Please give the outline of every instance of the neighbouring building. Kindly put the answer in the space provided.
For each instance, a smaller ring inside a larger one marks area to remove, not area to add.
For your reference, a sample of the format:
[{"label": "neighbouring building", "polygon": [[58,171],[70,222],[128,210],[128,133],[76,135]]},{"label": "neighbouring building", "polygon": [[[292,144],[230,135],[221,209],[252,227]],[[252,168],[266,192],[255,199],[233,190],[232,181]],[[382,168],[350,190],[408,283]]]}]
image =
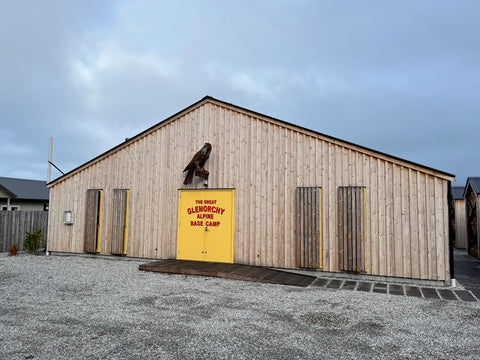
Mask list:
[{"label": "neighbouring building", "polygon": [[47,211],[49,204],[49,190],[46,185],[46,181],[13,178],[5,177],[0,177],[0,210],[15,211],[21,210],[30,211]]},{"label": "neighbouring building", "polygon": [[467,242],[466,244],[467,252],[472,256],[480,259],[479,248],[480,243],[479,234],[479,226],[478,221],[480,213],[480,177],[468,177],[467,180],[464,192],[466,217],[466,228]]},{"label": "neighbouring building", "polygon": [[464,186],[452,186],[452,193],[454,213],[454,244],[455,248],[460,249],[466,249],[467,245],[466,223],[465,200],[463,196],[464,194]]},{"label": "neighbouring building", "polygon": [[[296,268],[448,282],[451,278],[451,250],[449,212],[449,194],[454,175],[345,141],[206,96],[192,105],[49,183],[50,193],[49,239],[48,251],[55,252],[110,254],[153,259],[185,259],[227,262],[284,268]],[[184,185],[184,168],[204,143],[210,143],[213,148],[204,168],[209,172],[207,189],[202,178],[195,176],[191,185]]]}]

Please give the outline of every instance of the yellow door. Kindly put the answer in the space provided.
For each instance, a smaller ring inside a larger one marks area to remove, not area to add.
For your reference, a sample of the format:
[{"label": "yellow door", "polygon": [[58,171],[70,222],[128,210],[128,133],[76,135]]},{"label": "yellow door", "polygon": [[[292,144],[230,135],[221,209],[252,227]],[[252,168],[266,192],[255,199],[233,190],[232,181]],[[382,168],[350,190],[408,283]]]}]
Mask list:
[{"label": "yellow door", "polygon": [[234,190],[230,189],[215,189],[213,190],[179,190],[179,197],[178,234],[177,243],[177,259],[233,263],[233,238],[234,234],[233,230],[234,212]]}]

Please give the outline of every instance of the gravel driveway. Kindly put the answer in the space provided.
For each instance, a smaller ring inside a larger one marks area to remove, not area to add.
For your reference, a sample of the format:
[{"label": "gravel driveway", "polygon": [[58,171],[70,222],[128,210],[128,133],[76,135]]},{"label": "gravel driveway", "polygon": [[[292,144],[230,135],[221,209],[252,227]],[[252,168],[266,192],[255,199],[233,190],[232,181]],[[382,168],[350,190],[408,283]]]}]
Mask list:
[{"label": "gravel driveway", "polygon": [[139,271],[138,266],[146,261],[97,258],[78,256],[44,256],[18,255],[12,258],[0,253],[0,359],[267,359],[444,358],[480,359],[480,302],[468,303],[460,301],[431,300],[408,297],[311,287],[303,288],[181,275],[166,275]]}]

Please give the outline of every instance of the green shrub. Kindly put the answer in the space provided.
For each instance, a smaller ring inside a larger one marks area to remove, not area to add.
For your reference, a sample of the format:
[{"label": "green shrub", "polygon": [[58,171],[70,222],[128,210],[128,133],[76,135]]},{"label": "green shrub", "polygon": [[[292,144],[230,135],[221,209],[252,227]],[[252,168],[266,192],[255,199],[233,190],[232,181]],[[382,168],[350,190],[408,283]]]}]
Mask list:
[{"label": "green shrub", "polygon": [[40,229],[35,229],[35,231],[30,233],[31,232],[26,232],[26,234],[23,246],[26,251],[31,254],[37,252],[35,251],[39,248],[41,241],[42,243],[42,230]]}]

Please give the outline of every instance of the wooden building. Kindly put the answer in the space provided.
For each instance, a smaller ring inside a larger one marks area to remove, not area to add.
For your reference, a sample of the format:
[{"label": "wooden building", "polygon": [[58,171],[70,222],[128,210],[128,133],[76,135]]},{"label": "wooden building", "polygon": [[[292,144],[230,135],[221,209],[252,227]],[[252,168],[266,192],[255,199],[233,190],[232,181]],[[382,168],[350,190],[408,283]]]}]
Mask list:
[{"label": "wooden building", "polygon": [[[115,254],[152,259],[187,259],[230,262],[274,267],[315,269],[328,272],[350,272],[382,276],[444,281],[450,281],[449,205],[448,196],[453,175],[357,145],[276,119],[209,97],[205,98],[55,180],[50,183],[50,213],[48,250],[55,252]],[[207,189],[203,180],[195,175],[192,185],[183,185],[185,166],[204,143],[211,143],[213,148],[204,168],[210,172]]]},{"label": "wooden building", "polygon": [[452,186],[452,197],[454,213],[454,247],[458,249],[467,249],[466,218],[465,204],[464,191],[464,187]]},{"label": "wooden building", "polygon": [[478,219],[480,214],[480,177],[469,177],[467,180],[464,192],[466,217],[466,227],[467,243],[466,245],[469,255],[480,259],[479,248],[480,244]]}]

